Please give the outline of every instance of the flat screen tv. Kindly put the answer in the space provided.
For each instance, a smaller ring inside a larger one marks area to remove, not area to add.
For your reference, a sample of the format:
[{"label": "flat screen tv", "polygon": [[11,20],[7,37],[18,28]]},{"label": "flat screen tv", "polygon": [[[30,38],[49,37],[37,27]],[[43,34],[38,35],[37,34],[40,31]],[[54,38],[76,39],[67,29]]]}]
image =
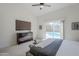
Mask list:
[{"label": "flat screen tv", "polygon": [[31,32],[28,32],[24,33],[17,33],[17,44],[19,44],[27,42],[33,40],[33,33]]},{"label": "flat screen tv", "polygon": [[31,30],[31,22],[26,21],[16,20],[16,30]]}]

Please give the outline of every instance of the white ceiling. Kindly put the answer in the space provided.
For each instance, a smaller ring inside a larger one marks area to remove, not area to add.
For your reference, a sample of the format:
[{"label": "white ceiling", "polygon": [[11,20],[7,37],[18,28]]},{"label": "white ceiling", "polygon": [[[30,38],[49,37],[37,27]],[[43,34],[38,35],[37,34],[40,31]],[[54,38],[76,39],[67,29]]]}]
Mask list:
[{"label": "white ceiling", "polygon": [[[75,5],[72,3],[46,3],[52,6],[50,7],[45,7],[41,10],[40,11],[40,6],[32,6],[34,3],[30,3],[26,4],[23,4],[27,6],[27,7],[31,12],[34,16],[40,16],[45,14],[46,13],[57,10],[61,8],[66,7],[71,5]],[[35,4],[36,4],[37,3],[35,3]]]},{"label": "white ceiling", "polygon": [[24,9],[29,10],[32,15],[35,16],[40,16],[52,11],[54,11],[62,8],[65,7],[72,5],[76,5],[73,3],[47,3],[47,4],[52,6],[50,7],[44,7],[41,11],[39,6],[32,6],[33,4],[37,4],[35,3],[12,3],[14,4],[11,3],[9,4],[4,4],[6,7],[6,5],[11,6],[11,5],[19,7],[23,7]]}]

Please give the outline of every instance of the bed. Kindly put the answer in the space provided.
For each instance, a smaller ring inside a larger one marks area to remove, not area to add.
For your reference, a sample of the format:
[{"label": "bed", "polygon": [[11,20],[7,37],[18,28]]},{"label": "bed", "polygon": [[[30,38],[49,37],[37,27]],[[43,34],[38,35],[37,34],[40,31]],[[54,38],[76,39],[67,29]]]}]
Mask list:
[{"label": "bed", "polygon": [[42,42],[34,46],[30,47],[30,53],[31,53],[35,56],[79,56],[79,42],[68,40],[60,40],[56,39],[56,40],[49,39],[47,40]]},{"label": "bed", "polygon": [[[79,42],[76,41],[72,41],[72,40],[63,40],[62,42],[60,42],[61,43],[59,47],[58,50],[55,50],[56,52],[54,52],[53,56],[79,56]],[[25,43],[19,45],[15,45],[8,48],[2,49],[2,50],[0,50],[0,55],[6,56],[5,55],[8,55],[8,56],[25,56],[27,52],[29,52],[31,49],[29,48],[29,45],[32,45],[33,44],[33,41],[25,42]],[[45,40],[41,42],[40,43],[35,45],[36,48],[38,47],[39,49],[44,48],[52,43],[55,41],[51,39]],[[52,55],[45,55],[45,56],[52,56]],[[37,56],[42,56],[42,55],[37,55]],[[8,53],[8,54],[5,54],[5,53]],[[3,53],[2,55],[1,53]],[[44,56],[44,55],[43,55]]]}]

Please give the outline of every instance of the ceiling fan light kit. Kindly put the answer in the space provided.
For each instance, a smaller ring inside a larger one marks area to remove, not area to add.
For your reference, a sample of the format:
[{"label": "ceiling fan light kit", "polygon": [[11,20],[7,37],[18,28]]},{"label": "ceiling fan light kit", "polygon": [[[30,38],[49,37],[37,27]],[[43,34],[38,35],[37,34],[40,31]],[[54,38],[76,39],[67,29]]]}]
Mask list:
[{"label": "ceiling fan light kit", "polygon": [[40,10],[45,6],[41,5],[40,8]]}]

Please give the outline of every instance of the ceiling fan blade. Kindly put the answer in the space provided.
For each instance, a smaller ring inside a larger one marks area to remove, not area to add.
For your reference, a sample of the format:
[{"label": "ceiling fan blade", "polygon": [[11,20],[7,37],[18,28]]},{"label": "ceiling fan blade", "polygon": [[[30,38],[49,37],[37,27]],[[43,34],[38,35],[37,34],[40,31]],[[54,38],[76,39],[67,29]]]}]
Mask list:
[{"label": "ceiling fan blade", "polygon": [[51,5],[48,5],[44,4],[44,6],[51,7]]},{"label": "ceiling fan blade", "polygon": [[40,4],[34,4],[36,5],[31,5],[34,6],[40,6]]}]

